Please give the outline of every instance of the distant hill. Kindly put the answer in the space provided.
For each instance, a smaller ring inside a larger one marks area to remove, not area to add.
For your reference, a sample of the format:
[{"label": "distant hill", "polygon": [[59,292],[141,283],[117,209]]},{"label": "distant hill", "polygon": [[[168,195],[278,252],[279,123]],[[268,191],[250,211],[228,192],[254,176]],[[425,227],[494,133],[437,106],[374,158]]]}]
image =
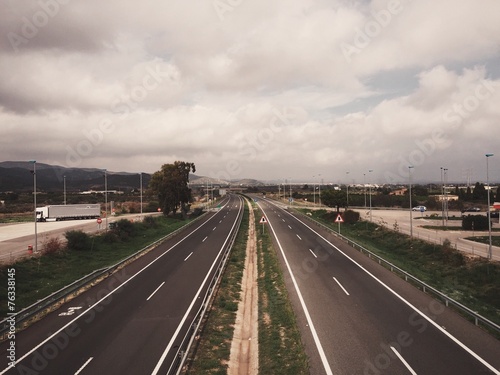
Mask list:
[{"label": "distant hill", "polygon": [[[68,168],[40,163],[36,163],[37,183],[37,190],[50,192],[53,191],[63,191],[65,178],[67,191],[104,190],[104,171],[99,169],[91,168]],[[8,162],[0,162],[0,192],[14,191],[18,192],[23,191],[29,191],[33,189],[33,164],[29,162]],[[140,178],[138,174],[134,173],[107,171],[107,177],[108,189],[113,190],[121,190],[139,188],[140,182]],[[149,174],[143,174],[143,183],[146,187],[151,177]]]},{"label": "distant hill", "polygon": [[[73,191],[104,190],[104,170],[93,168],[68,168],[60,166],[45,164],[36,162],[37,184],[37,190],[48,192],[60,192],[64,190],[64,178],[66,181],[66,190],[69,192]],[[0,163],[0,192],[6,192],[13,191],[18,192],[33,190],[33,163],[22,161],[5,161]],[[109,190],[123,190],[138,189],[140,184],[140,178],[138,173],[118,172],[107,171],[107,182]],[[190,182],[194,185],[204,185],[208,184],[220,186],[256,186],[263,184],[256,180],[246,179],[229,181],[194,175],[190,175]],[[145,188],[148,185],[152,175],[143,173],[143,184]]]}]

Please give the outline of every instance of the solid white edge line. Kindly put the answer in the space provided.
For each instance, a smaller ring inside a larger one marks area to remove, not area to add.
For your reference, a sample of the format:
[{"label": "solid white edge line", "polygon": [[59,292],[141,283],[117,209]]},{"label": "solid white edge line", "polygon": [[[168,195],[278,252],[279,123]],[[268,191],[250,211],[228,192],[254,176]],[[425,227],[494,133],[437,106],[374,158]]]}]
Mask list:
[{"label": "solid white edge line", "polygon": [[[207,273],[199,289],[195,295],[191,303],[173,335],[170,341],[164,351],[158,362],[151,375],[156,375],[158,373],[176,338],[189,315],[195,303],[198,299],[198,296],[203,288],[208,279],[209,276],[222,253],[223,250],[232,234],[234,228],[236,225],[237,219],[233,224],[229,233],[211,267]],[[240,207],[237,217],[241,211]],[[243,199],[240,196],[239,199]]]},{"label": "solid white edge line", "polygon": [[301,223],[339,252],[365,272],[395,296],[417,313],[425,319],[432,325],[440,331],[460,347],[468,353],[491,371],[495,374],[500,375],[500,372],[460,341],[447,331],[440,326],[405,299],[383,282],[344,252],[334,245],[324,237],[299,219],[290,213],[284,211]]},{"label": "solid white edge line", "polygon": [[90,357],[80,368],[74,375],[76,375],[80,374],[83,370],[93,359],[93,357]]},{"label": "solid white edge line", "polygon": [[350,295],[340,282],[335,278],[337,277],[333,277],[333,278],[335,281],[339,286],[345,293],[347,296],[351,296]]},{"label": "solid white edge line", "polygon": [[184,262],[188,260],[191,256],[193,253],[192,251],[184,260]]},{"label": "solid white edge line", "polygon": [[317,258],[317,255],[312,251],[314,250],[310,249],[309,250],[314,257]]},{"label": "solid white edge line", "polygon": [[14,365],[9,366],[0,372],[1,375],[13,368],[27,357],[68,327],[79,319],[96,306],[113,294],[119,289],[123,286],[127,284],[141,273],[148,268],[158,260],[168,253],[177,246],[190,236],[197,231],[216,216],[218,214],[215,214],[192,231],[156,258],[118,286],[88,308],[79,315],[55,332],[53,333],[45,339],[22,356],[16,360]]},{"label": "solid white edge line", "polygon": [[267,220],[279,247],[292,281],[296,290],[298,297],[302,307],[312,335],[319,354],[324,367],[325,371],[327,375],[333,375],[333,373],[328,362],[327,358],[319,338],[313,322],[300,290],[287,258],[279,240],[269,219],[263,210],[259,203],[258,204]]},{"label": "solid white edge line", "polygon": [[162,282],[153,292],[147,299],[148,302],[152,297],[165,283],[166,282]]},{"label": "solid white edge line", "polygon": [[398,351],[392,346],[390,347],[395,354],[405,366],[408,369],[412,375],[417,375],[417,374],[411,367]]}]

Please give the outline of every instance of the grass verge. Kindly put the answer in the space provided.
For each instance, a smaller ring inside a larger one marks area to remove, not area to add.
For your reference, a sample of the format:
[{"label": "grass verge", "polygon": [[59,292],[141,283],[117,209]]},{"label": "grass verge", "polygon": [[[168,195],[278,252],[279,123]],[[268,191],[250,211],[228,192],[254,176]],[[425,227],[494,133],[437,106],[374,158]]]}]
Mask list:
[{"label": "grass verge", "polygon": [[[125,236],[118,237],[111,241],[109,236],[100,235],[90,236],[90,248],[82,251],[68,250],[33,258],[21,260],[12,265],[0,265],[0,296],[7,296],[8,269],[15,269],[16,296],[15,305],[17,312],[69,284],[98,269],[113,265],[151,243],[187,224],[188,221],[167,217],[158,217],[150,221],[150,225],[141,225],[144,223],[137,223],[134,233],[129,233]],[[0,306],[0,320],[7,315],[7,301],[3,297]]]},{"label": "grass verge", "polygon": [[246,250],[249,226],[248,209],[245,204],[245,210],[239,233],[238,234],[218,290],[204,326],[201,337],[195,352],[194,358],[189,367],[187,374],[202,374],[221,375],[227,373],[227,367],[229,360],[231,345],[238,306],[240,299],[241,286],[246,254]]},{"label": "grass verge", "polygon": [[[500,264],[496,262],[488,262],[485,258],[468,257],[445,243],[443,246],[416,239],[373,223],[363,221],[353,224],[342,226],[341,233],[347,237],[425,282],[494,322],[500,325]],[[328,213],[324,210],[311,212],[312,217],[335,230],[338,229],[332,224],[337,213]]]}]

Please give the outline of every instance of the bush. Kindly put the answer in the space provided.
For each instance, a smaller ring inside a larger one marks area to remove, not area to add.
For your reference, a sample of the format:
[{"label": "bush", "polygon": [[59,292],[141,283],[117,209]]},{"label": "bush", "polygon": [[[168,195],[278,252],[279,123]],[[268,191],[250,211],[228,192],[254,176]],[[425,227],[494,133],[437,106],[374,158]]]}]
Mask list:
[{"label": "bush", "polygon": [[125,240],[134,235],[136,227],[135,227],[134,223],[129,220],[125,219],[122,219],[116,222],[116,224],[115,231],[119,237],[120,239]]},{"label": "bush", "polygon": [[347,210],[342,214],[344,222],[348,224],[352,224],[358,222],[360,218],[360,213],[352,210]]},{"label": "bush", "polygon": [[91,239],[89,235],[80,230],[73,230],[65,233],[65,237],[67,241],[67,248],[70,250],[83,251],[91,249]]},{"label": "bush", "polygon": [[487,230],[489,229],[488,222],[488,217],[483,215],[468,215],[463,217],[462,222],[462,229],[467,230],[473,230],[482,231]]},{"label": "bush", "polygon": [[144,226],[148,228],[155,228],[157,227],[157,223],[156,219],[152,216],[149,215],[144,217],[143,222]]},{"label": "bush", "polygon": [[43,248],[42,251],[44,255],[53,254],[63,251],[63,247],[61,242],[58,237],[53,237],[49,239],[43,244]]}]

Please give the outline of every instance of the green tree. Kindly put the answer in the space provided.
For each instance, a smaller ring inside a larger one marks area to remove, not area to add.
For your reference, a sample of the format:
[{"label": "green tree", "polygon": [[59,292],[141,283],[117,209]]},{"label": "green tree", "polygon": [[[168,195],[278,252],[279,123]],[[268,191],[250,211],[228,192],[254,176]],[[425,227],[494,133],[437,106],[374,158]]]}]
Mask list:
[{"label": "green tree", "polygon": [[329,189],[330,190],[325,190],[321,192],[321,199],[322,203],[329,207],[336,207],[338,212],[340,211],[340,207],[347,207],[347,196],[346,191]]},{"label": "green tree", "polygon": [[175,161],[174,164],[164,164],[159,171],[155,172],[152,176],[149,186],[153,194],[158,195],[159,204],[164,214],[167,215],[171,212],[175,213],[180,209],[184,215],[188,210],[187,205],[191,200],[191,190],[188,185],[190,172],[195,172],[195,167],[194,163],[179,161]]},{"label": "green tree", "polygon": [[487,199],[487,194],[486,189],[484,185],[478,182],[476,182],[472,195],[473,200],[478,201]]}]

